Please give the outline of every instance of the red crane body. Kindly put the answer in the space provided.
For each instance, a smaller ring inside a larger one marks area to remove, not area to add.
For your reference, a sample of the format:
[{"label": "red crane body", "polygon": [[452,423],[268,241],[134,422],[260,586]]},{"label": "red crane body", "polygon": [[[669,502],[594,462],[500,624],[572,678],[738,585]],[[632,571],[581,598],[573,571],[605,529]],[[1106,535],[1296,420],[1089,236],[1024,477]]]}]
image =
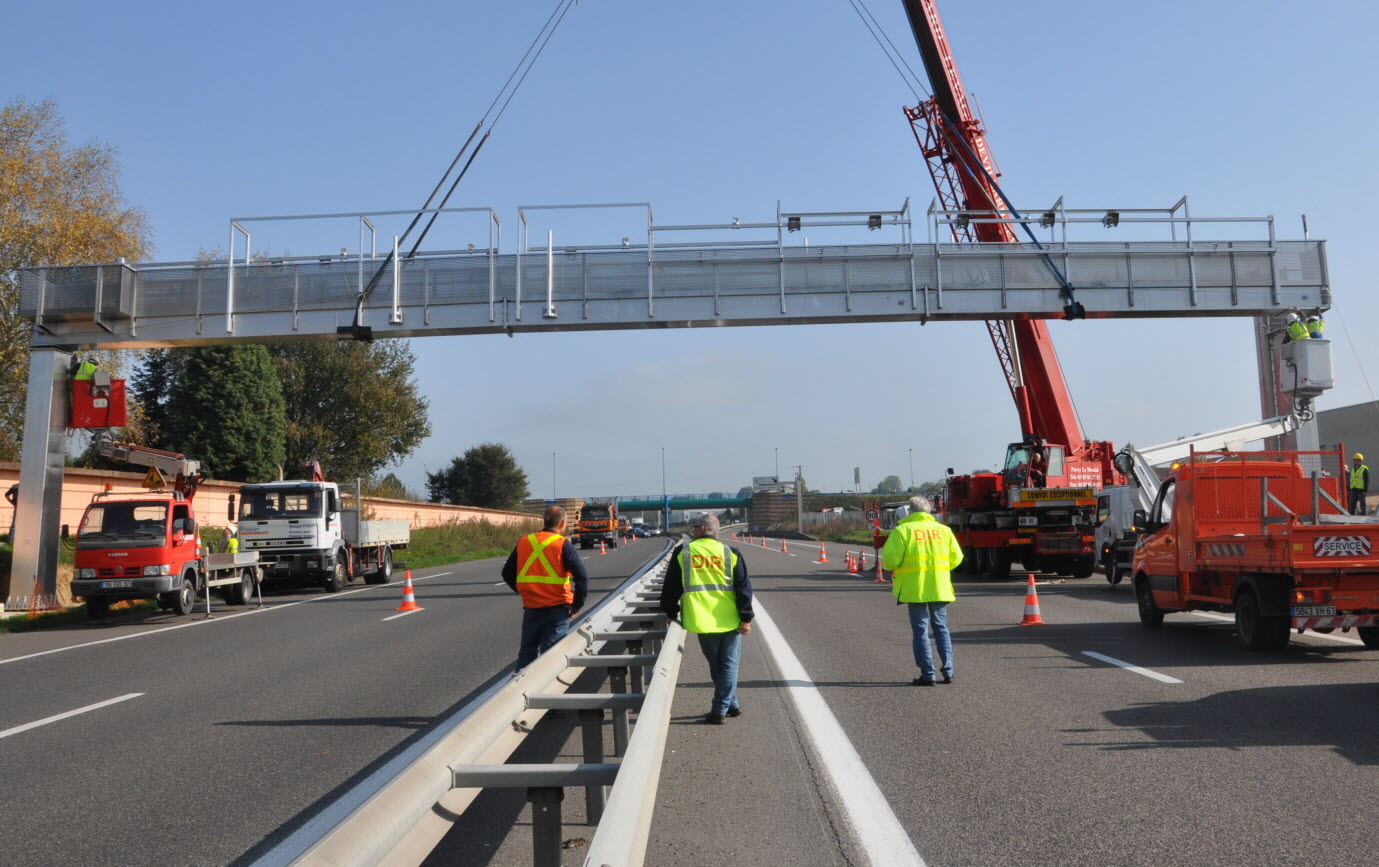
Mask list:
[{"label": "red crane body", "polygon": [[[949,482],[947,509],[955,530],[983,571],[1008,572],[1011,558],[1062,566],[1075,562],[1066,572],[1089,572],[1090,541],[1072,547],[1070,538],[1062,538],[1055,544],[1038,538],[1044,531],[1032,528],[1030,509],[1020,510],[1021,488],[1099,488],[1120,482],[1112,443],[1085,441],[1046,323],[1042,319],[1017,318],[986,323],[1017,409],[1022,441],[1009,446],[1004,472],[954,477]],[[1014,217],[995,181],[999,176],[980,121],[970,106],[934,0],[904,0],[904,7],[929,78],[933,97],[906,112],[934,182],[941,210]],[[954,224],[955,241],[1020,244],[1008,221],[977,220]],[[1079,537],[1089,498],[1075,494],[1059,514],[1059,528]],[[1065,295],[1069,319],[1081,315],[1069,288]],[[1037,454],[1045,463],[1031,475],[1029,457]],[[1039,493],[1050,504],[1051,489]]]}]

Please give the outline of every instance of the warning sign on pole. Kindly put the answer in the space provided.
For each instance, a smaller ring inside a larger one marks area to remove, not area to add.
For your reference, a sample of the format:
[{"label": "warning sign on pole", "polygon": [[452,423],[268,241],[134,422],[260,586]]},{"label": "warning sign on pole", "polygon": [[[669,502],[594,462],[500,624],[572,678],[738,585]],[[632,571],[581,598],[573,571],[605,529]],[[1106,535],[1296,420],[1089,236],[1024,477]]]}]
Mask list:
[{"label": "warning sign on pole", "polygon": [[143,487],[148,488],[165,487],[167,483],[165,478],[157,467],[151,467],[142,482]]}]

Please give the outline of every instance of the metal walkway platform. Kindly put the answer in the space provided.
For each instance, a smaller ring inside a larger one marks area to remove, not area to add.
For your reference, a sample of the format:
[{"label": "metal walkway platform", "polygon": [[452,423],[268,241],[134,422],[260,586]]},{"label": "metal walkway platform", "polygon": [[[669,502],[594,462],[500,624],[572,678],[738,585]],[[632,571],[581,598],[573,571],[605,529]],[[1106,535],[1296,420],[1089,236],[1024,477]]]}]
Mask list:
[{"label": "metal walkway platform", "polygon": [[[1063,313],[1061,270],[1090,318],[1270,315],[1296,307],[1326,309],[1330,302],[1324,242],[1320,241],[1195,241],[983,245],[907,244],[748,247],[715,245],[589,251],[570,247],[501,256],[494,249],[427,253],[390,265],[362,307],[361,322],[380,338],[505,332],[861,322],[1060,318]],[[126,347],[179,346],[239,341],[270,342],[330,334],[353,322],[361,288],[384,263],[384,257],[332,257],[256,261],[250,264],[190,263],[33,268],[22,271],[20,314],[35,322],[33,348],[69,346]]]}]

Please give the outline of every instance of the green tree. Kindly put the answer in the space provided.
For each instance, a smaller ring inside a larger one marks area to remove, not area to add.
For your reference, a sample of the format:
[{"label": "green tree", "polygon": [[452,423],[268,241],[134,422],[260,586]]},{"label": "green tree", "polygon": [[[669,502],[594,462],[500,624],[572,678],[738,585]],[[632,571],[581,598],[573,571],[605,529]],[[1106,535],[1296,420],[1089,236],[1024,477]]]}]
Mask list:
[{"label": "green tree", "polygon": [[168,394],[160,429],[159,446],[183,453],[202,462],[203,471],[218,479],[252,482],[274,479],[284,460],[284,401],[268,349],[260,345],[223,345],[178,350],[185,356],[172,364],[179,374],[168,386]]},{"label": "green tree", "polygon": [[872,492],[877,493],[892,494],[901,492],[905,489],[902,482],[898,475],[887,475]]},{"label": "green tree", "polygon": [[454,458],[450,466],[436,473],[427,473],[426,484],[430,501],[489,508],[512,509],[529,495],[528,478],[506,446],[495,443],[485,443],[468,449],[461,457]]},{"label": "green tree", "polygon": [[413,377],[415,359],[406,340],[384,340],[373,343],[322,341],[270,345],[286,405],[286,462],[291,468],[310,460],[319,460],[328,477],[341,481],[373,477],[377,472],[411,453],[431,433],[427,401],[418,391]]},{"label": "green tree", "polygon": [[70,144],[59,110],[52,101],[33,104],[17,99],[0,108],[0,459],[18,459],[24,418],[29,358],[30,323],[19,317],[18,269],[25,266],[82,264],[123,259],[142,261],[153,249],[145,212],[126,203],[118,183],[119,168],[114,147],[93,143],[77,146]]},{"label": "green tree", "polygon": [[419,499],[394,473],[387,473],[381,477],[377,477],[364,481],[364,495],[391,499],[408,500],[417,500]]}]

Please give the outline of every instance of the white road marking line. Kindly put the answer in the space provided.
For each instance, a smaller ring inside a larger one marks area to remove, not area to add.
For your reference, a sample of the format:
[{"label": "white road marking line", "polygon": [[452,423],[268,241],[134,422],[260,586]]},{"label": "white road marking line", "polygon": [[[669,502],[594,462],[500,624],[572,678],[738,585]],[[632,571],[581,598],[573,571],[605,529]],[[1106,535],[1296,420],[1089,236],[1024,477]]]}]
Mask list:
[{"label": "white road marking line", "polygon": [[381,622],[385,622],[407,616],[423,609],[419,608],[418,609],[414,609],[397,614],[388,617],[382,618]]},{"label": "white road marking line", "polygon": [[923,861],[863,762],[812,680],[763,607],[758,594],[754,601],[754,624],[781,674],[805,732],[811,740],[834,789],[840,798],[859,845],[872,865],[924,867]]},{"label": "white road marking line", "polygon": [[125,695],[62,713],[8,729],[0,731],[0,739],[48,724],[111,705],[144,695],[144,693],[131,693]]},{"label": "white road marking line", "polygon": [[[266,605],[262,607],[231,614],[221,614],[209,620],[204,619],[170,625],[151,630],[83,643],[0,660],[1,665],[68,651],[157,634],[162,632],[200,626],[210,623],[222,623],[240,617],[262,612],[272,612],[289,608],[308,603],[328,601],[361,592],[378,589],[388,585],[368,586],[298,601],[274,605]],[[453,573],[443,572],[412,579],[415,582]]]},{"label": "white road marking line", "polygon": [[[1364,646],[1363,640],[1347,637],[1343,635],[1324,634],[1309,630],[1301,636],[1297,635],[1295,631],[1291,632],[1293,638],[1305,637],[1347,644]],[[1234,619],[1233,615],[1216,612],[1193,611],[1188,613],[1203,618],[1233,623]]]},{"label": "white road marking line", "polygon": [[1082,651],[1083,654],[1121,668],[1166,683],[1183,683],[1184,681],[1115,658],[1091,651]]}]

